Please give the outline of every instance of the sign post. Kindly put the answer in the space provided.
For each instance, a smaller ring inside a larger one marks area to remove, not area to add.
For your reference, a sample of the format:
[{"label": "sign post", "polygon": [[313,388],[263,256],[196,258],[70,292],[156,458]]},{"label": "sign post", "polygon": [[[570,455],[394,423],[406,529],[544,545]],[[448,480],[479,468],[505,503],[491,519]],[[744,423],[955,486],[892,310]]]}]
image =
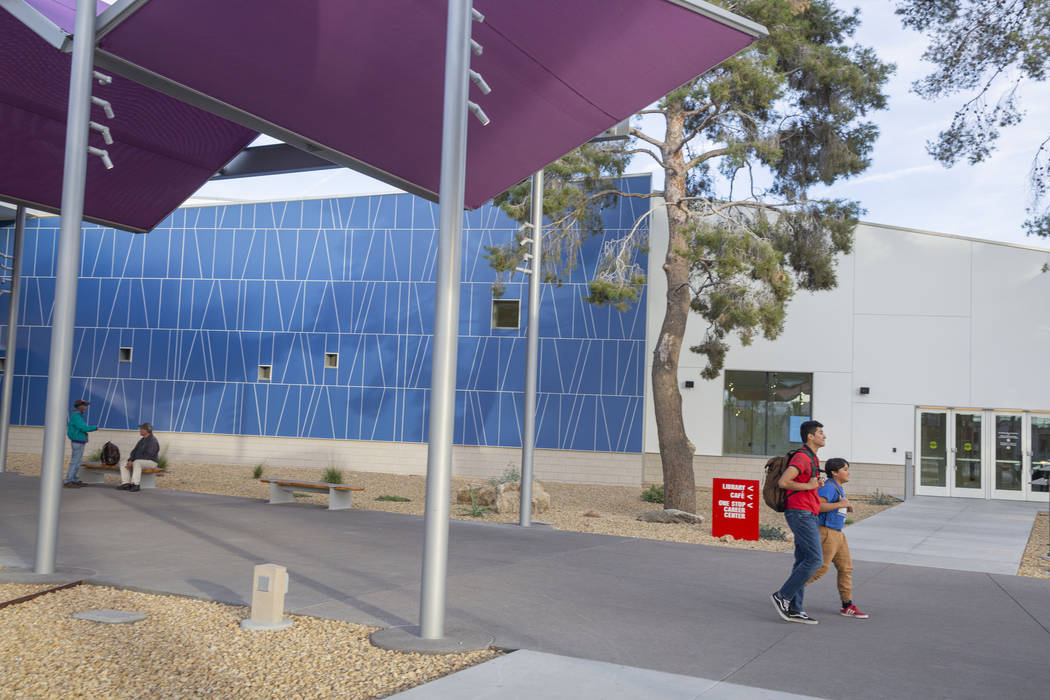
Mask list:
[{"label": "sign post", "polygon": [[759,519],[758,496],[760,492],[760,482],[756,480],[715,478],[713,481],[712,536],[717,538],[727,534],[739,540],[759,541]]}]

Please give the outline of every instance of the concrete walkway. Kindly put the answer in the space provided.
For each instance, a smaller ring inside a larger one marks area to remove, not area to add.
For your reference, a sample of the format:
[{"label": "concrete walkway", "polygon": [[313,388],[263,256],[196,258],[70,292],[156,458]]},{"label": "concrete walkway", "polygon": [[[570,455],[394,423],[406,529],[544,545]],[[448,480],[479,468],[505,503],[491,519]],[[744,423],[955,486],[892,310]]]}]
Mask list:
[{"label": "concrete walkway", "polygon": [[[882,562],[858,561],[854,575],[857,601],[873,618],[865,621],[841,618],[831,575],[809,589],[806,608],[822,624],[808,627],[780,622],[766,596],[787,577],[792,555],[459,521],[451,522],[447,625],[489,631],[499,646],[539,653],[511,654],[497,666],[484,665],[417,689],[413,698],[479,697],[478,684],[497,678],[497,690],[487,687],[485,698],[565,697],[586,698],[644,698],[641,688],[660,689],[658,697],[784,697],[788,694],[828,698],[1045,696],[1040,650],[1050,648],[1050,580]],[[288,566],[291,576],[288,611],[383,626],[417,623],[423,518],[370,511],[328,511],[305,503],[273,507],[260,500],[156,490],[130,494],[107,487],[63,491],[58,565],[91,569],[96,582],[246,604],[253,564],[270,561]],[[36,541],[38,479],[3,473],[0,477],[0,565],[31,565]],[[849,672],[827,672],[833,649],[845,656]]]},{"label": "concrete walkway", "polygon": [[913,497],[905,502],[850,526],[846,531],[853,559],[860,560],[1002,574],[1016,574],[1029,538],[1036,512],[1047,512],[1047,503],[955,498]]}]

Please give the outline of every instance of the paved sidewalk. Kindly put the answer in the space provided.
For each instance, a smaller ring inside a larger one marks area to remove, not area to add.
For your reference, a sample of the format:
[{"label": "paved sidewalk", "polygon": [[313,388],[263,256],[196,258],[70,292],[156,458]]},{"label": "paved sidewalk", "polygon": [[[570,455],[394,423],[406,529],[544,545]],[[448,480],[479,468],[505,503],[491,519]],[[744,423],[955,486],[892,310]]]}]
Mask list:
[{"label": "paved sidewalk", "polygon": [[1036,513],[1047,511],[1047,503],[955,498],[913,497],[905,502],[852,525],[846,530],[853,559],[990,573],[1016,574],[1029,538]]},{"label": "paved sidewalk", "polygon": [[[1050,648],[1050,580],[858,560],[854,576],[858,602],[873,618],[863,621],[839,617],[833,576],[816,583],[807,594],[807,611],[822,622],[816,627],[780,622],[766,596],[787,577],[792,555],[459,521],[450,524],[447,624],[493,633],[497,645],[571,659],[530,661],[528,655],[510,654],[509,669],[534,667],[527,677],[551,675],[543,695],[553,696],[563,668],[590,678],[630,677],[632,668],[687,677],[671,697],[724,697],[740,688],[827,698],[1045,696],[1039,650]],[[362,510],[332,511],[306,504],[271,506],[260,500],[156,490],[130,494],[110,488],[85,488],[63,491],[58,566],[92,569],[98,582],[246,604],[253,564],[270,561],[286,565],[291,573],[288,611],[383,626],[417,623],[423,518]],[[0,473],[0,565],[31,564],[36,542],[38,479]],[[830,649],[847,654],[850,673],[827,673]],[[616,668],[587,666],[591,674],[574,670],[573,658],[602,662]],[[526,697],[520,686],[485,697]],[[622,698],[638,697],[627,684]],[[590,698],[582,687],[572,697]]]}]

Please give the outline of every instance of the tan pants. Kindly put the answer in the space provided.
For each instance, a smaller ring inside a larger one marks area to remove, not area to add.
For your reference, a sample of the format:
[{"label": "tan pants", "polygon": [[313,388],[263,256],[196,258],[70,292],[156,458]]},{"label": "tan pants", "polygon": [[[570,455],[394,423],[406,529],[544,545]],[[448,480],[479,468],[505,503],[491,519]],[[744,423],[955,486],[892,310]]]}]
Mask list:
[{"label": "tan pants", "polygon": [[842,602],[852,601],[852,574],[853,566],[849,547],[843,531],[820,526],[819,531],[821,540],[824,562],[807,583],[810,584],[821,578],[829,569],[830,565],[834,563],[837,573],[837,584],[840,596]]},{"label": "tan pants", "polygon": [[128,469],[124,461],[120,465],[121,484],[134,483],[132,484],[139,485],[141,481],[141,473],[143,468],[157,468],[157,462],[150,460],[139,459],[132,462],[133,471]]}]

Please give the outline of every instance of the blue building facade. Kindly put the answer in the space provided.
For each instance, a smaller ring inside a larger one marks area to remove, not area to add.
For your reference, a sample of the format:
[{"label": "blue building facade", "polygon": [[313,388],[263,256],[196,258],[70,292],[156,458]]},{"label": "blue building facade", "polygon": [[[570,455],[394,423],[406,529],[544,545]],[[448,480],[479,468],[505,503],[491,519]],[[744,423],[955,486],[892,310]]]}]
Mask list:
[{"label": "blue building facade", "polygon": [[[91,400],[90,420],[107,429],[130,430],[146,419],[165,432],[405,442],[427,441],[438,206],[408,194],[379,195],[179,209],[150,234],[138,235],[91,225],[84,226],[70,397]],[[645,320],[645,297],[626,312],[586,304],[587,283],[601,255],[603,239],[622,237],[648,209],[648,199],[623,199],[604,215],[605,234],[588,240],[566,285],[542,284],[537,446],[542,448],[637,453],[642,451]],[[507,284],[504,299],[521,299],[521,328],[502,330],[492,328],[492,272],[483,248],[512,239],[518,225],[490,204],[464,216],[455,431],[457,445],[520,447],[526,342],[527,282],[519,274]],[[12,424],[34,426],[44,422],[58,218],[29,219],[25,239]],[[625,189],[646,193],[651,183],[648,176],[624,178]]]}]

